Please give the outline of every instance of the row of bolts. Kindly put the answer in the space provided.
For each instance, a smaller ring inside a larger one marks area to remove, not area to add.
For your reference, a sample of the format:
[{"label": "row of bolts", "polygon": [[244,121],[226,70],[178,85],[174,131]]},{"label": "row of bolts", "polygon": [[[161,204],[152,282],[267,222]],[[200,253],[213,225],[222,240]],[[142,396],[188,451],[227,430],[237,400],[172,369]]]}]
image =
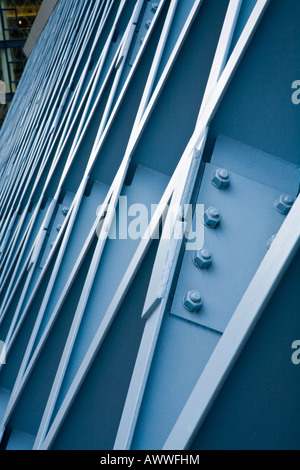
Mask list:
[{"label": "row of bolts", "polygon": [[[185,309],[192,313],[200,311],[203,305],[203,297],[198,291],[194,290],[186,293],[183,299],[183,305]],[[213,257],[210,251],[205,247],[194,253],[192,259],[195,266],[199,269],[206,270],[212,265]],[[231,178],[230,173],[225,169],[217,169],[211,180],[212,184],[219,190],[224,190],[230,186]],[[219,210],[211,206],[204,214],[204,224],[209,228],[216,229],[222,220],[222,216]],[[294,198],[289,195],[281,195],[275,204],[277,211],[284,215],[288,215],[295,201]],[[276,237],[274,234],[267,242],[268,249],[270,248]]]},{"label": "row of bolts", "polygon": [[[191,312],[199,312],[203,305],[203,299],[201,295],[198,291],[193,290],[186,293],[183,299],[183,304],[186,309]],[[212,253],[205,247],[194,253],[192,259],[195,266],[200,269],[205,270],[209,269],[212,264],[213,258]],[[229,172],[225,169],[218,169],[211,180],[212,184],[218,189],[222,190],[228,188],[230,185],[231,177]],[[204,224],[209,228],[216,229],[222,220],[222,216],[219,210],[213,207],[209,207],[204,214]],[[291,209],[295,201],[294,198],[288,195],[283,195],[276,201],[275,205],[278,211],[283,215],[287,215]],[[267,242],[268,249],[270,248],[277,235],[273,235]],[[69,208],[65,207],[61,210],[64,216],[68,215]],[[61,229],[61,225],[57,225],[58,233]],[[54,242],[50,244],[53,246]]]}]

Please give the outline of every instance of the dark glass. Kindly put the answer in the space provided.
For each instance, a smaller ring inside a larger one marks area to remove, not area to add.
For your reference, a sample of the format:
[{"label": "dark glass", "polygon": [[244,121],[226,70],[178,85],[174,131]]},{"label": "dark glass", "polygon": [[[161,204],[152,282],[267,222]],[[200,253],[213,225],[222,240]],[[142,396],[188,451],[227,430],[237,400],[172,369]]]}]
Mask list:
[{"label": "dark glass", "polygon": [[0,0],[0,80],[5,81],[8,104],[5,106],[0,104],[0,126],[7,111],[10,100],[15,92],[22,75],[26,62],[26,58],[23,52],[23,48],[37,14],[43,0]]}]

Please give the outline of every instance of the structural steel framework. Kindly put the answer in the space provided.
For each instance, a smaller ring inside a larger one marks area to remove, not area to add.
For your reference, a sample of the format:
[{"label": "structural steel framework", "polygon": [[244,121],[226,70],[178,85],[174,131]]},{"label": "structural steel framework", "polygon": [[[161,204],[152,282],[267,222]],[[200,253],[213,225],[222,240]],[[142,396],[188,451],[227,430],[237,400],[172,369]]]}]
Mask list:
[{"label": "structural steel framework", "polygon": [[[2,349],[0,371],[0,425],[2,449],[124,449],[299,448],[298,436],[300,372],[291,359],[291,346],[300,334],[299,258],[300,230],[299,170],[300,156],[300,112],[292,100],[292,85],[299,70],[299,2],[277,0],[60,0],[30,57],[0,135],[0,337]],[[129,208],[138,204],[153,212],[140,237],[110,236],[115,223],[121,227],[125,200]],[[187,250],[187,237],[195,223],[205,242]],[[194,208],[192,225],[170,209],[187,205]],[[197,208],[204,207],[200,223]]]}]

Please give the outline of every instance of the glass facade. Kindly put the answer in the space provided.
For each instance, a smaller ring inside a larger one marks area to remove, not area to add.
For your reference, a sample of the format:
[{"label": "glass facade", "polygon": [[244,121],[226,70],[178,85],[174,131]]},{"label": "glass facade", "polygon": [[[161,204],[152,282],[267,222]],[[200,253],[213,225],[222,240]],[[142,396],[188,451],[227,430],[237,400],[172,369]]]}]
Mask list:
[{"label": "glass facade", "polygon": [[41,4],[43,0],[0,0],[0,80],[4,80],[6,87],[6,94],[7,106],[2,105],[0,111],[0,126],[15,92],[26,62],[26,58],[23,52],[23,48],[31,28]]}]

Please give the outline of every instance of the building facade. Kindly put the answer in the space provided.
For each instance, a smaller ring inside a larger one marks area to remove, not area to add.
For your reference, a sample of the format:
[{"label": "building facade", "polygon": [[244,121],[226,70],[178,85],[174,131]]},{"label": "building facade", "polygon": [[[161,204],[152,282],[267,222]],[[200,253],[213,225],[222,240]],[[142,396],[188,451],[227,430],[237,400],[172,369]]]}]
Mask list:
[{"label": "building facade", "polygon": [[300,275],[300,76],[300,1],[283,0],[60,0],[30,55],[0,134],[0,435],[1,449],[68,450],[124,450],[299,449],[300,325],[299,279]]}]

